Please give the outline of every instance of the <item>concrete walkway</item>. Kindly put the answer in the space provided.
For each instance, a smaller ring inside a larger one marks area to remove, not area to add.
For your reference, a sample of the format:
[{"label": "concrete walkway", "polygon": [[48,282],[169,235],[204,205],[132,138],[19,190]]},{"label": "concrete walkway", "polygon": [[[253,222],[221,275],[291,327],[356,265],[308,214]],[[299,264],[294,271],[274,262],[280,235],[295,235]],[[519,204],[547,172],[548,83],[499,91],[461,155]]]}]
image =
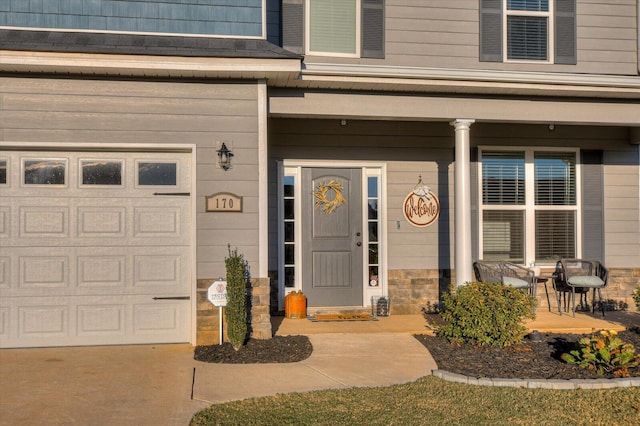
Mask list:
[{"label": "concrete walkway", "polygon": [[293,392],[354,387],[382,386],[413,381],[430,373],[436,366],[428,351],[408,333],[360,334],[317,334],[309,336],[314,349],[311,358],[298,363],[257,365],[210,364],[193,361],[193,348],[189,345],[159,345],[1,350],[0,355],[0,425],[32,424],[63,425],[187,425],[194,413],[214,403]]}]

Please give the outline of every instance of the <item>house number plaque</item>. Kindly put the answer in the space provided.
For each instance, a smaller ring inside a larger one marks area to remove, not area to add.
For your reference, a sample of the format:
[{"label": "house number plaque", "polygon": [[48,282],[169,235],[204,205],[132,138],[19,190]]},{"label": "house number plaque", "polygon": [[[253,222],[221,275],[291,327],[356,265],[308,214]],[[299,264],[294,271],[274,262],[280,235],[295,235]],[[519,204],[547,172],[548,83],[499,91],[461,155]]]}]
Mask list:
[{"label": "house number plaque", "polygon": [[242,201],[242,197],[238,196],[234,194],[225,192],[220,192],[206,197],[206,212],[243,212]]}]

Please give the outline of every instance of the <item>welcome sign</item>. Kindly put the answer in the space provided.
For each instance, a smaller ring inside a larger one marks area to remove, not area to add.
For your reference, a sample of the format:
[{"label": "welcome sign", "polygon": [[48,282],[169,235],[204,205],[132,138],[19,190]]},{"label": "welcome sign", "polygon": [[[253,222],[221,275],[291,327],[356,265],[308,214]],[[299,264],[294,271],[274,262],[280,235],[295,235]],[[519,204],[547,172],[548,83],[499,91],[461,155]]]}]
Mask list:
[{"label": "welcome sign", "polygon": [[418,183],[410,193],[405,198],[403,206],[403,212],[406,220],[411,224],[417,227],[425,227],[430,225],[438,218],[440,210],[439,200],[427,185],[423,184],[420,176]]}]

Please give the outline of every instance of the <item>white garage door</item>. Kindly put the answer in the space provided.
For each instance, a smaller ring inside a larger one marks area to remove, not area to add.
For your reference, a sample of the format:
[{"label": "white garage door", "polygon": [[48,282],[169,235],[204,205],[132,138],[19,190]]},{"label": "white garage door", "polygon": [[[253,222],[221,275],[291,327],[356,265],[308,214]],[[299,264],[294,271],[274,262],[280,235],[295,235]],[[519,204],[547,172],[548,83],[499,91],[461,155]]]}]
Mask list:
[{"label": "white garage door", "polygon": [[82,345],[183,342],[189,341],[191,322],[191,246],[190,153],[19,151],[0,151],[0,347],[28,347]]}]

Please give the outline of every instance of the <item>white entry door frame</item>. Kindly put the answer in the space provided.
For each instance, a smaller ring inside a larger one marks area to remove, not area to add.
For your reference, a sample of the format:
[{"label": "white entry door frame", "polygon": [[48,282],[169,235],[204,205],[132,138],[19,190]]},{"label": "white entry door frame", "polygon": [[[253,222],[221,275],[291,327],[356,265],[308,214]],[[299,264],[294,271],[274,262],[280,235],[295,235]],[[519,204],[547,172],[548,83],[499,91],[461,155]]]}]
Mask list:
[{"label": "white entry door frame", "polygon": [[302,170],[310,168],[334,169],[361,169],[362,173],[362,251],[362,302],[350,307],[358,308],[370,306],[372,296],[388,295],[387,236],[386,162],[375,162],[304,160],[287,159],[278,163],[278,291],[279,310],[283,309],[285,296],[291,292],[303,289],[302,283],[309,278],[309,271],[303,269],[303,227],[301,221],[303,217],[302,200],[309,199],[302,194],[310,188],[302,188]]}]

